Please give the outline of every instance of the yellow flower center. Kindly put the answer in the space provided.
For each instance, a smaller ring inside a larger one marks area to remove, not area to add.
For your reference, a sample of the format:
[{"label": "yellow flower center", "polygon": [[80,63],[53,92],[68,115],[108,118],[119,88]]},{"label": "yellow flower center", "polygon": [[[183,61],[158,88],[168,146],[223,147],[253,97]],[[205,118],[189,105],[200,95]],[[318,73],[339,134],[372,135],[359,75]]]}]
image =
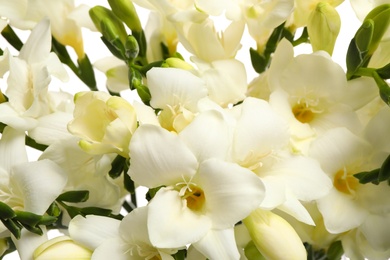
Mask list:
[{"label": "yellow flower center", "polygon": [[356,178],[352,175],[348,173],[346,169],[343,169],[338,171],[334,177],[334,179],[333,183],[335,188],[339,191],[346,194],[353,195],[354,195],[359,183],[358,179]]},{"label": "yellow flower center", "polygon": [[317,99],[304,98],[300,98],[292,108],[292,112],[293,112],[295,118],[302,123],[309,123],[314,119],[315,115],[323,112],[323,110],[319,108],[319,100]]},{"label": "yellow flower center", "polygon": [[192,176],[189,181],[185,180],[185,179],[184,175],[183,178],[184,182],[177,183],[176,186],[179,187],[175,189],[179,191],[179,196],[184,200],[186,200],[186,206],[193,211],[200,212],[203,210],[205,203],[206,200],[204,192],[201,188],[194,183],[192,181]]}]

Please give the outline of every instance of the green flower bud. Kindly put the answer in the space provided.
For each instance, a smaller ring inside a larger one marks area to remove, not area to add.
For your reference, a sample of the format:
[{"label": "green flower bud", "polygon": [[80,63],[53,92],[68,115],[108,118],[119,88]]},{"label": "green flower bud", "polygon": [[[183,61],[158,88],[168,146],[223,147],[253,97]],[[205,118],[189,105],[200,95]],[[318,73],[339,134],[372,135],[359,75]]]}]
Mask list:
[{"label": "green flower bud", "polygon": [[126,40],[127,34],[126,30],[121,20],[110,10],[102,6],[96,6],[90,9],[89,14],[93,22],[96,27],[108,41],[112,42],[118,39],[124,44]]},{"label": "green flower bud", "polygon": [[319,2],[314,10],[310,14],[307,27],[313,51],[323,50],[327,52],[332,55],[335,43],[340,30],[341,24],[341,20],[339,14],[333,6],[326,2]]},{"label": "green flower bud", "polygon": [[108,2],[111,8],[115,15],[121,19],[131,30],[132,31],[136,31],[138,32],[142,31],[142,27],[137,13],[133,4],[132,1],[128,0],[108,0]]},{"label": "green flower bud", "polygon": [[139,46],[137,41],[134,36],[130,35],[129,35],[126,40],[125,47],[125,51],[126,57],[130,59],[134,59],[138,56],[139,50]]},{"label": "green flower bud", "polygon": [[367,21],[372,20],[374,25],[374,29],[372,39],[369,48],[369,54],[373,54],[377,48],[384,34],[385,34],[389,27],[390,23],[390,4],[383,4],[373,9],[366,17],[364,21],[364,22]]}]

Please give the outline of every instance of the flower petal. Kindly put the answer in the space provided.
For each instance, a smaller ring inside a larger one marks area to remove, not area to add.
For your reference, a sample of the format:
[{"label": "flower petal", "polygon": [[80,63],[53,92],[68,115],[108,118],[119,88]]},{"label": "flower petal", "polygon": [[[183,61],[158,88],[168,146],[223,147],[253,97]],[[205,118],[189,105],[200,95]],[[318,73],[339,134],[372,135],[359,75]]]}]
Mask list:
[{"label": "flower petal", "polygon": [[226,159],[230,146],[230,142],[231,136],[229,127],[227,123],[219,112],[210,110],[202,113],[195,118],[179,135],[193,153],[197,158],[199,162],[209,158],[218,158],[223,160]]},{"label": "flower petal", "polygon": [[120,225],[120,221],[112,218],[99,216],[91,215],[85,217],[78,215],[72,219],[69,224],[69,233],[72,239],[81,244],[87,247],[92,250],[96,249],[99,246],[106,240],[116,237],[119,237]]},{"label": "flower petal", "polygon": [[368,215],[368,211],[360,206],[356,200],[351,199],[351,197],[340,192],[338,192],[334,187],[325,198],[320,199],[317,201],[319,210],[323,216],[325,225],[327,229],[330,233],[341,233],[352,229],[357,227],[361,225]]},{"label": "flower petal", "polygon": [[231,227],[239,221],[246,217],[249,213],[260,205],[264,197],[264,185],[257,175],[247,169],[235,164],[222,161],[215,159],[210,159],[200,163],[199,172],[194,178],[194,182],[202,188],[204,192],[206,200],[206,213],[212,220],[214,228],[222,229]]},{"label": "flower petal", "polygon": [[225,260],[232,259],[230,260],[239,259],[240,254],[239,254],[234,235],[234,228],[230,228],[226,229],[219,230],[211,229],[201,240],[192,244],[196,249],[209,259],[227,259]]},{"label": "flower petal", "polygon": [[177,191],[169,190],[166,188],[161,188],[149,204],[148,220],[147,224],[149,232],[150,239],[153,245],[160,248],[178,248],[198,241],[205,236],[211,227],[211,222],[208,217],[195,213],[185,206]]},{"label": "flower petal", "polygon": [[44,214],[50,205],[60,194],[65,186],[67,179],[66,175],[58,165],[49,160],[40,160],[42,161],[31,162],[20,164],[12,168],[14,179],[11,180],[15,186],[19,188],[20,194],[24,199],[24,210],[40,215]]},{"label": "flower petal", "polygon": [[174,68],[153,68],[147,72],[148,87],[151,93],[152,98],[151,101],[151,105],[155,108],[164,108],[168,105],[173,106],[181,104],[186,108],[192,111],[196,109],[196,102],[207,95],[207,91],[205,87],[205,83],[199,78],[188,71]]},{"label": "flower petal", "polygon": [[124,241],[120,238],[116,238],[110,238],[106,240],[97,248],[95,250],[92,255],[91,259],[98,260],[105,260],[109,259],[122,260],[130,260],[128,259],[135,260],[141,260],[142,258],[131,257],[131,251],[129,251],[129,245]]},{"label": "flower petal", "polygon": [[131,161],[130,168],[128,173],[137,184],[151,188],[163,185],[168,185],[175,184],[182,181],[183,176],[191,177],[195,174],[197,167],[197,161],[195,157],[179,138],[178,136],[160,127],[153,125],[141,125],[135,132],[130,143],[130,155]]},{"label": "flower petal", "polygon": [[28,161],[27,157],[27,153],[25,147],[25,135],[24,131],[16,130],[8,126],[3,129],[3,131],[0,142],[0,167],[4,169],[6,172],[10,173],[12,167],[19,164],[24,163]]},{"label": "flower petal", "polygon": [[21,232],[21,239],[16,239],[13,235],[11,238],[15,245],[17,250],[20,257],[20,259],[24,259],[31,260],[34,252],[36,248],[37,248],[48,240],[48,239],[45,226],[41,226],[41,227],[43,231],[44,232],[42,236],[33,233],[23,228]]}]

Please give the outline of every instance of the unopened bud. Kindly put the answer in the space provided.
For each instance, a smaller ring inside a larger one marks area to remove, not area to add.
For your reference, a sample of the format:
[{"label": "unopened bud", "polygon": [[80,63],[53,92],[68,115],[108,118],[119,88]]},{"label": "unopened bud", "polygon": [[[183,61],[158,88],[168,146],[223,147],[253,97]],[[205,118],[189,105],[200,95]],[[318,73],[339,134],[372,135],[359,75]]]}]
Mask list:
[{"label": "unopened bud", "polygon": [[135,31],[139,32],[142,31],[142,27],[137,13],[133,4],[132,1],[128,0],[108,0],[108,2],[113,11],[115,15],[119,18],[130,28],[132,32]]},{"label": "unopened bud", "polygon": [[183,60],[179,58],[170,57],[172,58],[166,58],[164,65],[163,63],[163,67],[167,67],[176,68],[187,70],[192,70],[194,69],[193,66]]},{"label": "unopened bud", "polygon": [[297,260],[306,259],[306,250],[299,236],[289,223],[281,217],[269,211],[261,209],[256,209],[246,218],[243,221],[249,232],[254,243],[257,248],[266,259],[282,259]]},{"label": "unopened bud", "polygon": [[340,16],[334,7],[328,3],[324,2],[319,2],[314,10],[310,14],[307,27],[310,39],[310,42],[314,51],[324,50],[325,51],[332,55],[335,43],[340,30],[341,24]]},{"label": "unopened bud", "polygon": [[138,56],[139,52],[139,46],[137,41],[134,36],[130,35],[129,35],[126,40],[125,45],[125,51],[126,57],[130,59],[134,59]]}]

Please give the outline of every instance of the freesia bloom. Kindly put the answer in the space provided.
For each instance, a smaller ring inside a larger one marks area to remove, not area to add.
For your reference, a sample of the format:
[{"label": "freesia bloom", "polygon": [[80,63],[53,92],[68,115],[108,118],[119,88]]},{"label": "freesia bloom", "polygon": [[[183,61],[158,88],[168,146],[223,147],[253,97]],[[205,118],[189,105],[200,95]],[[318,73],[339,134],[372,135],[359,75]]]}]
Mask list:
[{"label": "freesia bloom", "polygon": [[141,125],[134,135],[130,144],[130,153],[131,161],[129,174],[135,183],[151,188],[162,187],[148,205],[149,210],[147,224],[151,243],[157,247],[166,248],[180,247],[191,243],[204,255],[213,259],[235,259],[238,253],[234,240],[233,226],[259,205],[263,198],[264,192],[262,183],[258,177],[250,171],[236,164],[225,162],[229,139],[229,128],[222,115],[215,111],[210,111],[199,114],[192,123],[177,135],[157,126],[151,125]]},{"label": "freesia bloom", "polygon": [[[54,112],[51,106],[51,98],[48,91],[48,86],[51,80],[51,74],[65,81],[69,78],[58,57],[54,53],[50,53],[51,41],[50,25],[49,20],[43,20],[35,27],[27,41],[22,48],[18,57],[14,57],[6,50],[4,54],[1,58],[0,75],[3,76],[9,69],[9,75],[7,79],[7,89],[5,93],[10,101],[0,103],[0,122],[4,123],[14,128],[25,130],[30,130],[36,127],[39,123],[39,118],[46,116]],[[57,117],[65,126],[69,119],[64,113],[59,113]]]},{"label": "freesia bloom", "polygon": [[95,216],[88,216],[85,218],[77,215],[70,223],[69,230],[71,237],[80,243],[93,250],[92,258],[97,260],[111,258],[121,260],[126,260],[151,259],[156,258],[166,260],[173,260],[172,254],[176,253],[178,249],[161,248],[157,248],[152,245],[149,239],[147,227],[147,217],[148,207],[141,207],[135,209],[131,212],[121,221],[105,217]]},{"label": "freesia bloom", "polygon": [[131,104],[121,97],[112,96],[104,92],[81,92],[75,95],[75,102],[74,119],[68,125],[68,130],[74,135],[82,138],[79,144],[82,149],[92,154],[117,153],[126,158],[128,157],[128,144],[137,126],[135,111]]},{"label": "freesia bloom", "polygon": [[[60,167],[50,160],[44,160],[32,162],[28,162],[25,147],[25,132],[17,130],[5,126],[0,142],[0,200],[5,203],[14,210],[28,211],[38,215],[43,215],[51,204],[61,193],[66,183],[67,179],[66,175]],[[23,259],[29,259],[32,255],[33,250],[47,238],[33,234],[23,229],[20,241],[12,237],[20,254]],[[0,232],[1,236],[9,234],[7,228],[2,224],[0,224]]]}]

